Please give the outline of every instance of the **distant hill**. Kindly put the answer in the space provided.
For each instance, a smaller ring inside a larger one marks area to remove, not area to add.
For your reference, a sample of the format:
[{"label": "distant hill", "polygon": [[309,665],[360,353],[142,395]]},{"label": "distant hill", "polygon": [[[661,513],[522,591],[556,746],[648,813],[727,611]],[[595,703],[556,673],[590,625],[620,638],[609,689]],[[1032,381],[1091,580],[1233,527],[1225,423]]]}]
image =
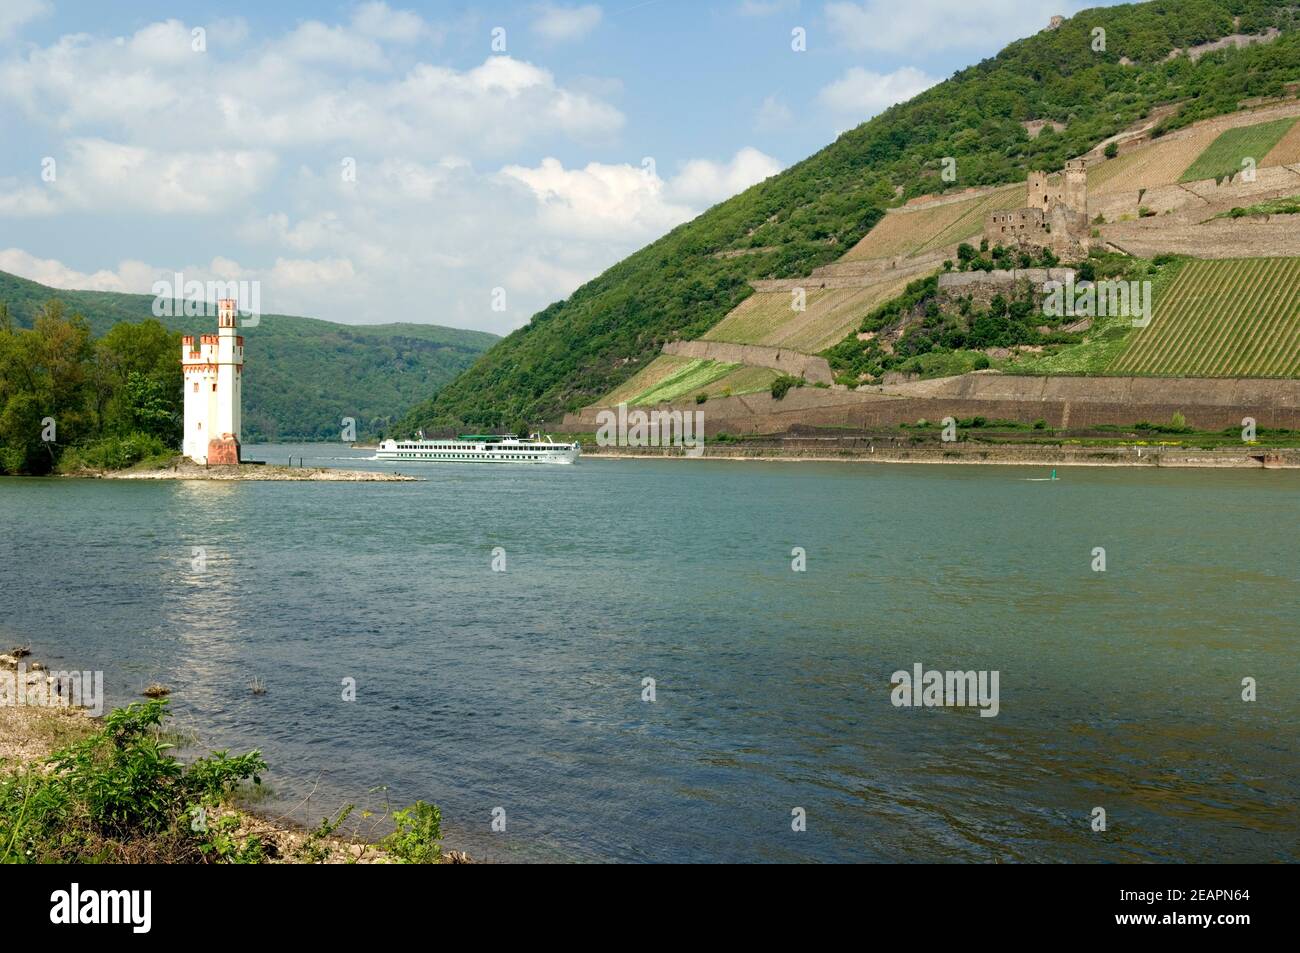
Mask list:
[{"label": "distant hill", "polygon": [[[244,442],[295,439],[337,439],[344,416],[355,418],[359,435],[372,435],[391,426],[412,403],[438,391],[499,339],[490,333],[411,323],[356,326],[297,316],[265,314],[257,326],[244,329],[247,373],[244,396]],[[97,337],[121,321],[135,322],[153,317],[153,296],[55,289],[0,271],[0,302],[6,302],[19,324],[29,327],[40,306],[53,297],[62,300],[68,309],[82,313]],[[215,318],[159,318],[172,329],[194,334],[215,332]]]},{"label": "distant hill", "polygon": [[[529,324],[504,338],[459,378],[413,407],[403,426],[516,426],[556,418],[628,385],[643,390],[692,368],[650,367],[666,342],[732,335],[735,328],[714,329],[755,292],[752,281],[800,279],[835,263],[846,274],[854,261],[847,254],[892,210],[920,196],[1022,182],[1031,170],[1060,170],[1065,162],[1149,122],[1148,136],[1157,139],[1205,119],[1237,111],[1243,104],[1292,95],[1300,78],[1300,11],[1293,0],[1171,0],[1088,10],[1019,42],[844,134],[825,149],[679,227],[534,316]],[[925,230],[882,229],[878,249],[862,248],[864,257],[916,253],[957,240],[990,209],[1014,206],[1024,195],[1009,193],[935,209]],[[819,301],[809,300],[809,320],[796,330],[795,345],[819,349],[847,321],[865,316],[880,300],[829,291]],[[1211,152],[1204,160],[1212,175],[1238,151],[1229,140],[1224,157]],[[1239,49],[1224,38],[1260,35],[1268,40]],[[752,324],[766,320],[768,309],[763,302],[752,308]],[[955,180],[944,178],[945,159],[955,160]]]}]

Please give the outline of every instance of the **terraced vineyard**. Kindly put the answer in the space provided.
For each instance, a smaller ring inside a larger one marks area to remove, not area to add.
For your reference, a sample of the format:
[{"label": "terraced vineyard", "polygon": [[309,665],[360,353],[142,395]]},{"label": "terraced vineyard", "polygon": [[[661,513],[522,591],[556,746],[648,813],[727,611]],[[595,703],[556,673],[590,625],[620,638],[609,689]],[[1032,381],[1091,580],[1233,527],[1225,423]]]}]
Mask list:
[{"label": "terraced vineyard", "polygon": [[1192,129],[1181,138],[1163,138],[1089,168],[1088,184],[1090,193],[1100,195],[1154,188],[1177,183],[1187,170],[1218,136],[1214,129]]},{"label": "terraced vineyard", "polygon": [[1298,122],[1294,117],[1226,130],[1217,137],[1182,174],[1180,181],[1187,182],[1209,179],[1221,179],[1241,172],[1245,158],[1252,158],[1257,166],[1264,166],[1265,159]]},{"label": "terraced vineyard", "polygon": [[1202,377],[1300,377],[1300,258],[1257,258],[1245,259],[1188,261],[1172,284],[1154,303],[1151,324],[1129,333],[1129,344],[1108,369],[1108,373]]},{"label": "terraced vineyard", "polygon": [[886,275],[879,281],[861,288],[809,289],[806,295],[806,310],[800,313],[791,309],[791,292],[761,292],[753,294],[729,313],[727,317],[703,336],[704,340],[791,348],[807,353],[816,353],[836,343],[872,309],[897,295],[914,276],[892,279]]},{"label": "terraced vineyard", "polygon": [[895,210],[886,214],[869,233],[840,260],[849,261],[917,254],[955,244],[982,232],[984,215],[990,211],[1022,208],[1027,198],[1026,185],[1020,184],[962,200],[911,209]]},{"label": "terraced vineyard", "polygon": [[1290,165],[1300,163],[1300,120],[1292,125],[1290,129],[1279,141],[1260,164],[1262,166]]},{"label": "terraced vineyard", "polygon": [[662,354],[641,373],[627,383],[633,387],[624,386],[609,395],[607,402],[614,403],[622,401],[635,405],[648,405],[672,401],[702,389],[737,370],[742,365],[699,359],[685,359]]}]

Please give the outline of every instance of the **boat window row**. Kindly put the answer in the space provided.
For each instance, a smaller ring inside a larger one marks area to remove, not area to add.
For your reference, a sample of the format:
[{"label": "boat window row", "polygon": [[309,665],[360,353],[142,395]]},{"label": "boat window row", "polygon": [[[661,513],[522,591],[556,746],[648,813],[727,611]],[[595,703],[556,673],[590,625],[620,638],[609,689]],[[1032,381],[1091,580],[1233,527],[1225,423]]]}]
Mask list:
[{"label": "boat window row", "polygon": [[[478,445],[465,443],[465,444],[398,444],[396,449],[403,450],[464,450]],[[498,445],[488,445],[492,450],[530,450],[534,451],[547,449],[547,445],[526,444]]]},{"label": "boat window row", "polygon": [[462,460],[529,460],[536,459],[536,454],[516,453],[481,453],[420,451],[422,452],[400,452],[395,455],[400,458],[435,459]]}]

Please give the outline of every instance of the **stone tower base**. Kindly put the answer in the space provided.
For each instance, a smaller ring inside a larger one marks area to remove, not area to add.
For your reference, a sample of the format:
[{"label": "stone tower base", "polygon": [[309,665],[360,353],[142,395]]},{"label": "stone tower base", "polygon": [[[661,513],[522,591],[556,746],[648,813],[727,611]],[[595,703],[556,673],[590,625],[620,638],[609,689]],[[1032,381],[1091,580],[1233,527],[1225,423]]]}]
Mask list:
[{"label": "stone tower base", "polygon": [[239,441],[232,435],[223,433],[222,438],[209,440],[207,454],[207,465],[211,466],[222,465],[238,465],[240,461],[240,455],[241,447]]}]

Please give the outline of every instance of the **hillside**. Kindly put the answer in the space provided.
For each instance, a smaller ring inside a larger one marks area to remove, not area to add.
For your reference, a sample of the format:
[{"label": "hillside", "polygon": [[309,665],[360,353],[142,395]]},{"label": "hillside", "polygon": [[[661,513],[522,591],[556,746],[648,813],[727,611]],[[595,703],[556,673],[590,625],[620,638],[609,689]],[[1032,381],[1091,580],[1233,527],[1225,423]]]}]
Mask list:
[{"label": "hillside", "polygon": [[[1000,53],[854,129],[812,157],[719,205],[611,268],[501,341],[460,378],[411,410],[404,425],[472,423],[477,426],[522,426],[588,405],[650,369],[665,342],[704,337],[751,294],[784,289],[777,282],[824,274],[829,288],[849,273],[856,247],[889,211],[923,195],[1022,182],[1031,170],[1061,168],[1067,158],[1083,155],[1144,125],[1152,142],[1176,134],[1203,119],[1235,112],[1244,102],[1286,97],[1300,77],[1300,38],[1294,6],[1285,0],[1189,0],[1098,9],[1077,15],[1059,27],[1013,43]],[[937,250],[1015,193],[954,199],[960,206],[933,212],[934,223],[893,221],[877,247],[863,246],[862,258]],[[1260,34],[1272,26],[1283,32],[1271,42],[1190,56],[1173,54],[1237,33]],[[1210,142],[1188,145],[1174,159],[1175,183]],[[1292,148],[1290,134],[1280,127],[1268,136],[1273,151]],[[956,158],[957,180],[948,184],[940,178],[941,159]],[[1091,50],[1092,29],[1106,29],[1106,51]],[[1140,189],[1117,177],[1116,192]],[[1222,155],[1206,159],[1218,170]]]},{"label": "hillside", "polygon": [[[498,339],[489,333],[410,323],[352,326],[304,317],[267,314],[256,327],[245,328],[247,373],[244,396],[244,439],[247,443],[279,439],[337,439],[343,416],[355,418],[359,436],[374,434],[386,428],[413,403],[446,384]],[[69,310],[82,313],[97,338],[119,321],[137,322],[153,317],[153,296],[87,291],[58,290],[0,271],[0,302],[7,303],[18,324],[28,328],[39,308],[52,297],[61,300]],[[212,333],[216,318],[159,318],[168,328],[189,333]]]}]

